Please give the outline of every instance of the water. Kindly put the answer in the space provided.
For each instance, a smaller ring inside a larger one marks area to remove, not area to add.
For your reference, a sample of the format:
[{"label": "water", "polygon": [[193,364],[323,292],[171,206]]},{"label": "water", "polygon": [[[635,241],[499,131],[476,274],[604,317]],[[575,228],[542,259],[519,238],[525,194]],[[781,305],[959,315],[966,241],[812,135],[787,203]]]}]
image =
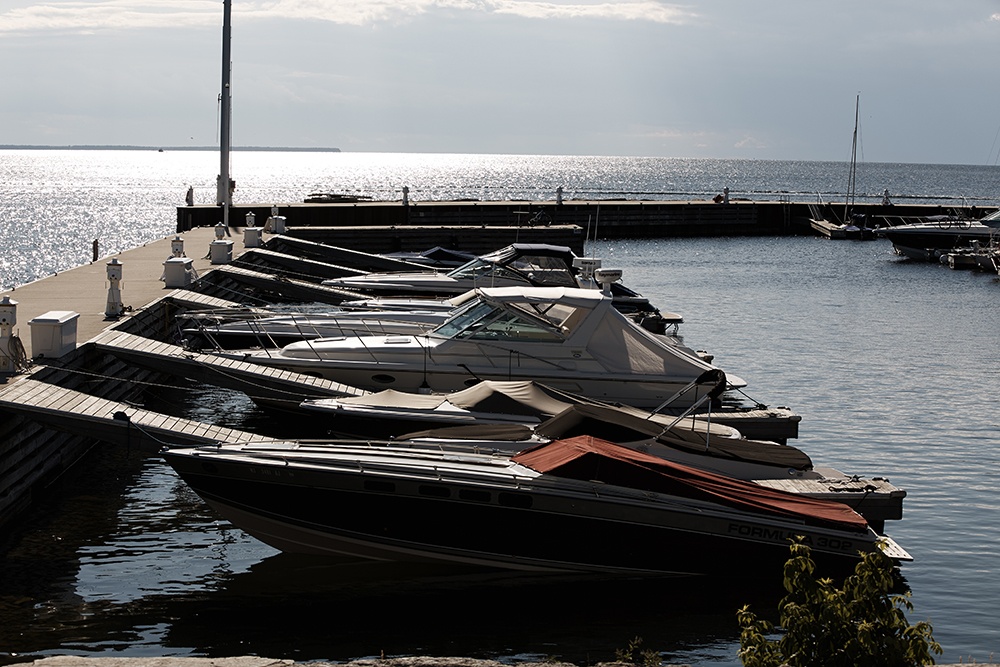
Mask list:
[{"label": "water", "polygon": [[[746,602],[766,614],[781,596],[773,586],[747,581],[608,581],[316,559],[279,554],[218,519],[160,460],[107,447],[69,475],[0,547],[0,652],[28,655],[241,655],[337,661],[382,655],[467,655],[508,661],[557,657],[584,664],[611,659],[637,635],[669,663],[738,665],[735,610]],[[999,651],[1000,547],[1000,422],[993,398],[1000,395],[998,277],[898,259],[885,242],[839,242],[797,237],[592,242],[587,250],[626,272],[623,280],[662,308],[683,313],[686,343],[715,353],[720,366],[749,381],[748,395],[771,405],[788,405],[804,416],[798,445],[820,463],[863,475],[884,475],[909,491],[902,521],[890,522],[887,530],[917,559],[903,568],[915,605],[912,620],[929,620],[946,652],[938,662],[987,661]],[[551,198],[556,183],[581,194],[713,192],[719,182],[741,192],[836,191],[842,170],[828,164],[496,156],[255,154],[235,155],[238,201],[290,201],[320,189],[395,198],[404,183],[421,198]],[[0,198],[6,235],[12,223],[28,225],[36,237],[64,234],[126,244],[168,235],[189,182],[205,197],[205,173],[214,179],[215,159],[210,153],[0,152],[3,186],[22,193]],[[214,388],[160,389],[149,404],[235,426],[310,435],[308,425],[275,424],[242,398]],[[945,198],[959,194],[989,199],[995,172],[985,168],[883,165],[884,182],[914,182],[912,193]],[[45,246],[15,247],[3,263],[4,280],[19,280],[29,259],[37,260],[37,276],[66,267],[62,255],[47,256]],[[9,214],[16,204],[23,222]]]},{"label": "water", "polygon": [[[276,152],[234,152],[232,174],[237,183],[235,203],[301,202],[311,192],[333,192],[387,200],[400,200],[405,186],[412,201],[472,198],[483,200],[554,200],[557,187],[563,188],[566,199],[710,199],[729,186],[732,197],[758,200],[845,201],[848,163],[612,157]],[[183,204],[188,185],[194,185],[197,204],[214,204],[218,156],[211,151],[0,151],[0,289],[6,289],[91,261],[95,239],[103,256],[167,236],[176,230],[176,207]],[[1000,167],[869,163],[858,166],[856,201],[880,201],[885,188],[900,203],[923,203],[997,205]]]}]

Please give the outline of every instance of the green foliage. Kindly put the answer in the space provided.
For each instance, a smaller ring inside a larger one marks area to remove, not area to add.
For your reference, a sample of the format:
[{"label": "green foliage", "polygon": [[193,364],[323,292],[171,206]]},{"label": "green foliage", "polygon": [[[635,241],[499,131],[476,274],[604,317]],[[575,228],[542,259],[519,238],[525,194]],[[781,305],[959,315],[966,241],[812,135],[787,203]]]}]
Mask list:
[{"label": "green foliage", "polygon": [[778,605],[780,625],[784,633],[776,640],[767,639],[774,631],[774,626],[765,620],[761,620],[745,606],[736,613],[741,630],[739,656],[745,667],[868,667],[906,667],[935,664],[930,652],[940,654],[943,650],[933,638],[931,625],[923,621],[911,626],[904,613],[912,610],[909,592],[892,595],[894,566],[891,559],[880,552],[863,554],[852,575],[846,578],[841,588],[837,588],[831,579],[817,579],[810,549],[799,541],[791,544],[791,557],[784,566],[784,586],[788,594]]},{"label": "green foliage", "polygon": [[637,636],[630,641],[625,649],[616,649],[616,660],[619,662],[631,663],[645,667],[657,667],[662,663],[661,655],[656,651],[647,649],[640,652],[640,648],[643,642],[642,638]]}]

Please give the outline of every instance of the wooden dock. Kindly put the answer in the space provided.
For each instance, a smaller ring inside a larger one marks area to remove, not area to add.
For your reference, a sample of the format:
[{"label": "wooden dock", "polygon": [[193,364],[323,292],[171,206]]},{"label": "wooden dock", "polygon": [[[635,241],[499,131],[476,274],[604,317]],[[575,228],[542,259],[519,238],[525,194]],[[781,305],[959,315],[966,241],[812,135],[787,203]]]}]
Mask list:
[{"label": "wooden dock", "polygon": [[300,402],[309,398],[358,396],[368,393],[349,386],[312,376],[227,358],[217,355],[192,352],[179,346],[110,328],[90,341],[95,349],[165,376],[182,377],[209,384],[241,391],[257,402],[275,405],[290,404],[297,406]]}]

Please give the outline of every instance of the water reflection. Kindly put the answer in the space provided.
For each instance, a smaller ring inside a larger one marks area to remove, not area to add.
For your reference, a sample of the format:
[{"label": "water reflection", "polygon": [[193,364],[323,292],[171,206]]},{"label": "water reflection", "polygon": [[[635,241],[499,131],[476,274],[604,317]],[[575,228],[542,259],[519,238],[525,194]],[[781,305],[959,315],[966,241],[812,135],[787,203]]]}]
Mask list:
[{"label": "water reflection", "polygon": [[643,638],[645,647],[689,660],[698,653],[701,664],[733,664],[737,634],[734,610],[748,601],[764,613],[775,607],[778,584],[696,579],[641,579],[521,574],[467,567],[387,563],[277,553],[217,518],[160,460],[106,447],[99,450],[31,515],[26,528],[2,545],[0,628],[1,662],[24,660],[24,656],[66,653],[86,655],[256,655],[303,660],[339,660],[378,655],[464,655],[515,660],[553,657],[583,663],[612,659],[635,635]]}]

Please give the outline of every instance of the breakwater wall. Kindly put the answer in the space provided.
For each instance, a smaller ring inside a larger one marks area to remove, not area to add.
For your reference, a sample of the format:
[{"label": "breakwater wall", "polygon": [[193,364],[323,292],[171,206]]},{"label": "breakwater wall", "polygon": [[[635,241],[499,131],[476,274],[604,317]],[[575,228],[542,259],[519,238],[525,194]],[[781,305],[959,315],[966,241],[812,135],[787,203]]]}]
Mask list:
[{"label": "breakwater wall", "polygon": [[[607,239],[811,234],[807,220],[818,215],[833,221],[843,220],[845,204],[835,202],[819,203],[737,200],[726,203],[703,201],[576,200],[559,203],[552,201],[486,201],[376,202],[289,203],[283,204],[235,204],[230,211],[230,226],[242,227],[251,211],[260,226],[272,213],[272,205],[286,219],[292,235],[375,252],[389,252],[402,249],[419,250],[439,244],[464,249],[470,237],[478,237],[490,250],[512,242],[547,242],[580,247],[587,237]],[[910,218],[959,212],[977,219],[990,210],[936,205],[903,205],[857,204],[852,209],[884,224],[896,224]],[[177,232],[183,232],[196,227],[215,226],[222,218],[219,206],[184,206],[177,209]],[[555,236],[580,237],[578,242],[566,243]],[[465,233],[472,229],[485,230],[475,234]]]}]

